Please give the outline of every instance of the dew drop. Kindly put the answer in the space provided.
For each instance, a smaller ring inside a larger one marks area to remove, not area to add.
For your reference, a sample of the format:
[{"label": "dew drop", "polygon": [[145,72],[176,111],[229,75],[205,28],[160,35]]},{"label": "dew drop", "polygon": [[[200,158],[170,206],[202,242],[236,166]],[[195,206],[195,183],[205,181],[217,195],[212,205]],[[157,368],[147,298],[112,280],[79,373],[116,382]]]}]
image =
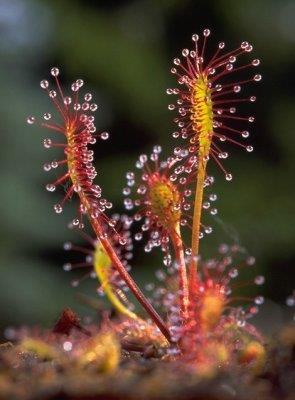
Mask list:
[{"label": "dew drop", "polygon": [[208,225],[205,229],[205,233],[207,234],[211,234],[213,232],[213,228],[209,226]]},{"label": "dew drop", "polygon": [[291,295],[292,296],[288,296],[286,300],[286,305],[290,307],[294,307],[295,305],[295,297]]},{"label": "dew drop", "polygon": [[140,185],[137,190],[137,193],[141,195],[144,195],[146,193],[147,189],[148,188],[144,185]]},{"label": "dew drop", "polygon": [[160,154],[162,150],[162,147],[158,145],[157,145],[153,147],[153,152],[156,154]]},{"label": "dew drop", "polygon": [[260,276],[256,276],[254,280],[254,282],[256,285],[260,285],[259,286],[264,284],[265,282],[265,277],[262,275],[258,275]]},{"label": "dew drop", "polygon": [[105,206],[107,209],[111,209],[113,206],[111,202],[107,202],[105,205]]},{"label": "dew drop", "polygon": [[81,79],[77,79],[76,82],[80,88],[84,85],[84,81]]},{"label": "dew drop", "polygon": [[72,342],[68,341],[66,341],[63,343],[63,347],[64,351],[68,352],[72,350],[73,346]]},{"label": "dew drop", "polygon": [[70,105],[72,101],[71,97],[65,97],[63,100],[64,104],[66,105]]},{"label": "dew drop", "polygon": [[55,98],[57,95],[56,91],[55,90],[51,90],[49,93],[49,97],[51,98]]},{"label": "dew drop", "polygon": [[138,162],[137,160],[135,164],[136,168],[141,169],[143,168],[143,163],[141,163],[138,159]]},{"label": "dew drop", "polygon": [[64,250],[68,251],[72,249],[72,243],[70,242],[65,242],[63,246]]},{"label": "dew drop", "polygon": [[87,111],[89,108],[90,107],[88,102],[84,102],[82,105],[82,109],[83,111]]},{"label": "dew drop", "polygon": [[257,82],[260,81],[262,79],[262,75],[258,74],[256,74],[253,79],[255,79],[253,80]]},{"label": "dew drop", "polygon": [[63,266],[63,270],[68,272],[68,271],[72,270],[72,264],[70,263],[65,263]]},{"label": "dew drop", "polygon": [[253,50],[253,46],[249,44],[247,44],[249,45],[245,47],[245,51],[247,52],[251,52]]},{"label": "dew drop", "polygon": [[238,269],[236,268],[232,268],[229,272],[228,274],[230,278],[234,279],[235,278],[238,276]]},{"label": "dew drop", "polygon": [[132,172],[127,172],[126,174],[126,178],[129,180],[133,180],[135,178],[135,174]]},{"label": "dew drop", "polygon": [[170,266],[172,262],[172,259],[170,254],[166,255],[163,257],[163,262],[165,266]]},{"label": "dew drop", "polygon": [[216,201],[217,199],[217,195],[212,193],[212,195],[211,193],[209,197],[210,201]]},{"label": "dew drop", "polygon": [[107,132],[102,132],[100,136],[102,140],[107,140],[109,137],[109,133]]},{"label": "dew drop", "polygon": [[[146,154],[143,154],[139,156],[139,161],[144,164],[147,162],[148,158]],[[133,178],[131,179],[134,179],[134,175]],[[128,176],[127,179],[129,179]]]},{"label": "dew drop", "polygon": [[140,241],[141,240],[143,236],[142,233],[136,233],[134,237],[136,241]]},{"label": "dew drop", "polygon": [[28,119],[26,120],[29,125],[30,125],[34,124],[36,120],[34,116],[30,116],[26,118]]},{"label": "dew drop", "polygon": [[47,184],[46,186],[46,190],[50,192],[54,192],[56,190],[56,186],[52,184]]},{"label": "dew drop", "polygon": [[124,245],[126,245],[127,241],[128,240],[124,237],[120,237],[119,242],[119,244]]},{"label": "dew drop", "polygon": [[[166,277],[166,274],[163,272],[165,271],[163,271],[159,269],[159,271],[158,269],[155,273],[156,278],[160,281],[164,281]],[[166,257],[168,257],[167,255]]]},{"label": "dew drop", "polygon": [[60,214],[63,210],[62,206],[59,204],[55,204],[54,207],[54,211],[58,214]]},{"label": "dew drop", "polygon": [[229,250],[229,246],[226,244],[221,244],[219,247],[219,253],[224,254],[226,254]]},{"label": "dew drop", "polygon": [[253,146],[246,146],[247,153],[248,152],[252,152],[253,150]]},{"label": "dew drop", "polygon": [[243,319],[237,319],[237,325],[240,327],[244,327],[246,323],[247,322]]},{"label": "dew drop", "polygon": [[[96,132],[96,128],[93,124],[89,129],[90,134],[91,133],[95,133]],[[96,142],[96,140],[93,136],[90,141],[89,139],[89,143],[91,144],[95,144]]]},{"label": "dew drop", "polygon": [[43,89],[47,89],[49,85],[49,82],[46,80],[41,80],[40,85],[41,88]]},{"label": "dew drop", "polygon": [[187,49],[183,49],[182,51],[182,55],[185,57],[187,57],[189,54],[189,50]]},{"label": "dew drop", "polygon": [[96,103],[92,103],[92,105],[91,103],[89,107],[90,111],[95,112],[96,111],[98,107]]},{"label": "dew drop", "polygon": [[55,77],[59,75],[59,69],[56,67],[51,68],[51,72],[50,70],[51,75]]},{"label": "dew drop", "polygon": [[258,305],[262,305],[264,302],[264,297],[262,296],[256,296],[254,300],[255,304]]},{"label": "dew drop", "polygon": [[47,163],[43,165],[43,170],[47,172],[51,170],[52,167],[51,164]]},{"label": "dew drop", "polygon": [[45,148],[50,148],[52,144],[52,143],[51,139],[44,139],[43,144]]},{"label": "dew drop", "polygon": [[77,92],[79,89],[80,88],[78,84],[76,83],[78,82],[74,82],[73,84],[72,82],[71,89],[73,92]]},{"label": "dew drop", "polygon": [[44,112],[43,117],[46,121],[51,119],[51,114],[49,113],[45,113]]},{"label": "dew drop", "polygon": [[87,102],[91,101],[92,99],[92,94],[90,93],[86,93],[84,96],[84,100]]},{"label": "dew drop", "polygon": [[256,260],[255,261],[255,257],[251,256],[250,256],[246,259],[246,263],[248,266],[252,266],[254,265]]},{"label": "dew drop", "polygon": [[148,243],[144,248],[144,251],[147,253],[151,252],[152,248]]},{"label": "dew drop", "polygon": [[191,256],[192,252],[192,249],[190,248],[186,248],[185,251],[185,255],[190,256]]},{"label": "dew drop", "polygon": [[227,181],[231,181],[233,177],[232,174],[228,173],[225,175],[225,177]]},{"label": "dew drop", "polygon": [[115,227],[117,222],[116,219],[111,219],[108,221],[108,225],[113,228],[114,227]]},{"label": "dew drop", "polygon": [[131,191],[130,187],[125,187],[122,192],[124,192],[122,193],[126,196],[130,195]]}]

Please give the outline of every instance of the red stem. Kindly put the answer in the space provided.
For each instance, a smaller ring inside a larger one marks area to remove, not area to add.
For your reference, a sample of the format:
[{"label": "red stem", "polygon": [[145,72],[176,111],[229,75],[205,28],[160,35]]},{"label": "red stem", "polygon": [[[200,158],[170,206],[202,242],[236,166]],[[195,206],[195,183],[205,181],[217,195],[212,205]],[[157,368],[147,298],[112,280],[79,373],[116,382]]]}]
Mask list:
[{"label": "red stem", "polygon": [[146,298],[136,283],[126,270],[117,255],[108,239],[103,237],[103,231],[99,222],[98,219],[91,217],[91,207],[87,199],[81,191],[80,200],[87,210],[89,219],[92,226],[98,238],[102,244],[106,252],[111,260],[113,265],[116,269],[131,291],[137,299],[166,338],[169,342],[171,339],[170,332],[161,317]]},{"label": "red stem", "polygon": [[180,234],[179,228],[174,233],[171,238],[173,243],[175,254],[176,260],[178,267],[179,285],[181,292],[181,312],[184,320],[187,320],[188,316],[189,297],[188,282],[187,273],[186,269],[184,253],[182,241]]}]

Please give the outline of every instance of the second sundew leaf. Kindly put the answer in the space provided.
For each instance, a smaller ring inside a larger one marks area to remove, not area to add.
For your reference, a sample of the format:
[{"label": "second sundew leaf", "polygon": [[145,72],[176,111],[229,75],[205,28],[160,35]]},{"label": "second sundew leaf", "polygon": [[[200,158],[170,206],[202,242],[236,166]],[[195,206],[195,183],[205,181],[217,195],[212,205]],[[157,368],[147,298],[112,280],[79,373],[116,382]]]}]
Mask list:
[{"label": "second sundew leaf", "polygon": [[[235,76],[236,72],[258,66],[260,62],[257,58],[248,63],[235,67],[238,58],[244,54],[252,52],[253,46],[244,41],[237,49],[224,53],[225,43],[220,41],[214,55],[206,61],[206,41],[210,34],[210,30],[206,28],[203,32],[203,40],[199,41],[199,36],[195,34],[191,37],[195,45],[194,50],[182,49],[183,62],[178,58],[174,59],[175,66],[170,71],[177,76],[181,88],[169,88],[166,93],[178,96],[177,103],[168,105],[169,110],[177,110],[180,116],[174,119],[179,131],[173,132],[173,137],[184,139],[186,143],[183,148],[177,149],[177,153],[181,152],[186,155],[185,165],[190,167],[189,175],[193,174],[196,182],[191,246],[193,258],[199,255],[199,240],[202,235],[202,226],[201,222],[204,192],[204,187],[208,184],[207,163],[211,157],[225,174],[226,180],[232,180],[232,174],[225,169],[220,160],[228,158],[228,152],[220,148],[219,142],[230,142],[245,149],[249,152],[253,151],[253,146],[241,142],[249,136],[249,131],[240,129],[239,122],[254,123],[254,116],[236,115],[236,104],[247,102],[251,103],[256,100],[256,96],[237,96],[241,91],[244,84],[261,81],[261,74],[255,74],[251,77],[236,77],[230,82],[230,77]],[[193,274],[192,279],[196,278],[194,268],[192,268]]]},{"label": "second sundew leaf", "polygon": [[[160,247],[164,254],[163,258],[163,262],[168,269],[173,265],[173,259],[178,267],[180,307],[182,316],[186,319],[188,308],[188,283],[185,259],[185,255],[190,255],[190,249],[186,248],[182,235],[181,227],[189,227],[188,213],[191,208],[191,204],[190,197],[192,192],[189,188],[190,180],[180,175],[184,172],[184,168],[181,164],[182,158],[176,156],[170,157],[165,161],[160,161],[159,155],[161,151],[161,146],[154,146],[153,151],[149,157],[145,154],[141,155],[136,163],[136,167],[141,170],[141,183],[137,179],[137,174],[130,172],[126,173],[127,182],[127,186],[123,189],[123,193],[126,197],[124,202],[127,210],[136,210],[133,216],[135,222],[142,220],[141,231],[135,234],[135,240],[140,241],[143,237],[147,235],[147,242],[144,247],[145,252],[149,252],[156,247]],[[131,193],[134,186],[136,193]]]}]

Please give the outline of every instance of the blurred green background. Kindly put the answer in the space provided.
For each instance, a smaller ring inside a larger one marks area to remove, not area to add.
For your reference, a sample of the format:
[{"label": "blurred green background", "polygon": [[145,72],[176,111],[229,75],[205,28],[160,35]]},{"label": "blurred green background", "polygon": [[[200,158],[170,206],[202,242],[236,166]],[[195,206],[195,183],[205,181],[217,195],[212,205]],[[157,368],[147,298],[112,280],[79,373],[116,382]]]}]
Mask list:
[{"label": "blurred green background", "polygon": [[[190,46],[192,33],[199,33],[203,28],[210,27],[213,32],[213,43],[224,39],[230,48],[236,46],[244,39],[254,44],[254,56],[262,59],[260,70],[263,75],[263,83],[254,87],[258,100],[255,107],[256,120],[251,141],[256,150],[252,155],[230,148],[231,157],[225,164],[234,174],[234,181],[228,184],[219,171],[212,169],[217,178],[216,191],[219,196],[219,216],[225,225],[238,232],[240,242],[257,258],[257,271],[266,275],[267,281],[263,291],[268,300],[257,320],[267,330],[279,325],[287,319],[283,302],[294,286],[295,238],[294,175],[295,140],[294,129],[295,101],[294,93],[295,79],[295,4],[294,0],[202,1],[193,0],[73,1],[0,0],[0,114],[1,118],[0,177],[1,190],[0,285],[0,331],[11,325],[32,324],[51,325],[63,307],[70,306],[80,313],[87,314],[90,310],[76,299],[77,291],[95,296],[95,282],[88,280],[76,290],[68,284],[73,275],[63,272],[61,265],[73,258],[62,250],[62,243],[72,237],[79,243],[80,239],[67,230],[66,224],[74,215],[74,202],[70,203],[62,215],[55,215],[51,206],[59,200],[60,193],[49,194],[43,187],[55,174],[43,172],[42,165],[58,156],[54,150],[44,150],[41,142],[48,133],[36,127],[28,127],[25,121],[28,114],[41,115],[49,109],[49,101],[39,87],[39,80],[49,77],[50,66],[59,66],[62,71],[62,83],[68,85],[77,78],[83,78],[99,104],[97,115],[98,129],[111,131],[111,141],[96,144],[96,165],[99,171],[97,180],[113,203],[116,211],[122,211],[121,190],[125,183],[125,172],[133,168],[138,153],[149,152],[156,142],[164,147],[166,157],[176,143],[171,137],[174,127],[167,105],[170,101],[165,92],[175,82],[169,72],[172,60],[182,48]],[[137,248],[135,252],[133,271],[140,283],[151,279],[152,273],[161,263],[157,254],[147,257]],[[202,243],[204,253],[214,255],[216,243],[231,241],[225,229],[216,229],[216,233]]]}]

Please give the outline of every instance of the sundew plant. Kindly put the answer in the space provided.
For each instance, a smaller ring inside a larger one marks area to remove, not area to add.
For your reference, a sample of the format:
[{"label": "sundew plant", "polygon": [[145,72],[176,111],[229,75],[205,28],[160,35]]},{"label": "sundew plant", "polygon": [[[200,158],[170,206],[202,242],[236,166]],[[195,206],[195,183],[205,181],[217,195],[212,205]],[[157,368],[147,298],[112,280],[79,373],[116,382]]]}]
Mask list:
[{"label": "sundew plant", "polygon": [[[254,149],[249,142],[249,127],[254,123],[254,115],[245,114],[244,103],[255,103],[254,85],[262,79],[257,69],[261,62],[252,56],[253,45],[244,41],[237,48],[227,49],[225,42],[218,43],[213,53],[209,54],[207,43],[210,37],[210,29],[205,29],[201,35],[192,34],[192,45],[182,50],[180,58],[174,58],[171,72],[175,78],[175,86],[166,90],[170,100],[168,108],[172,113],[175,127],[171,140],[175,142],[174,152],[166,157],[161,155],[163,149],[156,143],[150,154],[141,154],[136,162],[136,171],[126,171],[127,182],[122,184],[126,212],[122,215],[112,213],[112,202],[104,197],[94,165],[94,152],[92,148],[97,142],[102,149],[104,140],[110,139],[108,132],[97,132],[94,115],[98,108],[91,93],[84,91],[84,81],[78,78],[68,90],[60,85],[60,70],[56,67],[51,69],[51,81],[42,80],[40,86],[54,106],[54,114],[45,113],[42,120],[30,115],[27,119],[28,124],[35,124],[51,132],[50,138],[44,138],[44,146],[50,153],[53,160],[44,164],[44,169],[49,175],[56,170],[61,171],[57,179],[49,178],[46,190],[54,193],[59,186],[63,188],[63,195],[55,194],[54,212],[61,214],[68,200],[76,198],[78,211],[68,226],[78,231],[85,241],[85,247],[67,241],[64,246],[65,250],[82,253],[81,262],[71,264],[71,259],[63,266],[67,272],[80,267],[87,272],[82,276],[92,276],[98,280],[98,293],[103,293],[116,311],[114,318],[104,312],[101,324],[90,328],[87,344],[68,339],[62,349],[83,364],[92,363],[106,354],[108,371],[116,368],[121,359],[121,350],[149,354],[171,363],[180,362],[193,368],[201,375],[207,375],[216,369],[230,369],[234,365],[259,372],[264,364],[265,350],[263,337],[248,320],[258,312],[258,308],[263,302],[263,297],[258,294],[253,299],[239,295],[239,288],[248,285],[263,285],[264,276],[253,276],[251,281],[239,281],[239,270],[253,266],[255,259],[236,243],[224,244],[222,238],[217,253],[206,259],[202,256],[202,240],[215,229],[206,223],[206,213],[215,216],[218,212],[215,203],[219,194],[214,191],[214,181],[224,179],[229,182],[234,178],[226,160],[233,145],[251,153]],[[164,264],[157,269],[158,284],[146,282],[148,298],[132,277],[131,269],[133,241],[142,243],[142,250],[148,253],[159,247]],[[131,291],[143,309],[134,306],[127,295]],[[208,164],[216,165],[209,171],[215,171],[214,178],[208,171]],[[72,285],[76,287],[80,281],[73,279]]]}]

